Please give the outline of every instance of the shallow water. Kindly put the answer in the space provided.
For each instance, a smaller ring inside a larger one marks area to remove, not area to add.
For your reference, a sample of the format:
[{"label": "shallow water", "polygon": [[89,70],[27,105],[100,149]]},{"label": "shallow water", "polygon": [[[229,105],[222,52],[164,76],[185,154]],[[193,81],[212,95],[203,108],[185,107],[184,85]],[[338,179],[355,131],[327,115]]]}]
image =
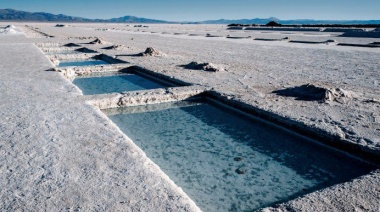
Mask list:
[{"label": "shallow water", "polygon": [[190,196],[203,211],[248,211],[286,201],[301,195],[342,182],[344,182],[369,172],[373,168],[368,165],[329,148],[318,145],[304,138],[271,125],[267,125],[260,121],[256,121],[209,102],[194,102],[185,101],[181,102],[102,110],[114,123],[128,136],[179,186]]},{"label": "shallow water", "polygon": [[101,60],[86,60],[84,61],[63,61],[59,63],[58,67],[77,66],[85,66],[102,65],[109,64],[108,62]]},{"label": "shallow water", "polygon": [[68,54],[78,54],[83,53],[78,51],[72,50],[64,50],[62,51],[53,51],[45,52],[46,55],[53,55]]},{"label": "shallow water", "polygon": [[109,76],[81,78],[77,78],[72,82],[81,89],[84,95],[89,95],[109,93],[118,92],[130,91],[152,89],[160,88],[169,87],[162,84],[150,80],[134,74],[125,74],[123,75]]}]

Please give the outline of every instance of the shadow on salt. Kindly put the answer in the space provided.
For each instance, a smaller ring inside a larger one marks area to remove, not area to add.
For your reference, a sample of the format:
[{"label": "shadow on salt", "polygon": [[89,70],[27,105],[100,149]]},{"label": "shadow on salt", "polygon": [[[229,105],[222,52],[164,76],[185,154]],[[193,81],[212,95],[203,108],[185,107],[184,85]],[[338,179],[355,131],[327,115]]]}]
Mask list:
[{"label": "shadow on salt", "polygon": [[78,67],[89,66],[106,65],[113,64],[123,64],[127,63],[127,62],[114,58],[104,54],[100,54],[88,58],[84,58],[66,59],[61,59],[57,65],[57,67],[70,67],[74,66]]}]

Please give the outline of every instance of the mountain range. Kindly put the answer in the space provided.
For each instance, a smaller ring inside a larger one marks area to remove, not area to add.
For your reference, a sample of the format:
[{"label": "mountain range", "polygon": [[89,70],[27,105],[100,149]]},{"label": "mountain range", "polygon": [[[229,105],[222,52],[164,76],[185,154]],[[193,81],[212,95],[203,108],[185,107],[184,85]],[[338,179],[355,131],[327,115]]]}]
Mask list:
[{"label": "mountain range", "polygon": [[257,24],[262,25],[266,24],[271,21],[274,21],[280,24],[285,25],[334,25],[338,24],[343,25],[375,25],[380,24],[380,20],[318,20],[308,19],[286,20],[282,20],[275,18],[271,17],[273,18],[263,19],[257,18],[253,19],[249,19],[229,20],[223,19],[215,20],[211,20],[199,22],[199,23],[204,24],[229,24],[233,23],[238,24]]},{"label": "mountain range", "polygon": [[170,23],[172,22],[150,19],[142,18],[131,16],[126,16],[117,18],[107,19],[91,19],[79,17],[69,16],[61,14],[56,15],[54,14],[42,12],[30,12],[22,11],[11,9],[0,9],[0,21],[24,21],[47,22],[95,22],[118,23]]},{"label": "mountain range", "polygon": [[23,21],[46,22],[89,22],[112,23],[175,23],[198,24],[229,24],[233,23],[238,24],[265,24],[271,21],[275,21],[281,24],[287,25],[300,24],[380,24],[380,20],[314,20],[310,19],[288,20],[280,20],[273,17],[265,19],[256,18],[254,19],[250,19],[228,20],[224,19],[214,20],[209,20],[197,22],[176,22],[143,18],[132,16],[126,16],[117,18],[107,19],[90,19],[86,18],[69,16],[61,14],[56,15],[54,14],[42,12],[28,12],[11,9],[0,9],[0,21]]}]

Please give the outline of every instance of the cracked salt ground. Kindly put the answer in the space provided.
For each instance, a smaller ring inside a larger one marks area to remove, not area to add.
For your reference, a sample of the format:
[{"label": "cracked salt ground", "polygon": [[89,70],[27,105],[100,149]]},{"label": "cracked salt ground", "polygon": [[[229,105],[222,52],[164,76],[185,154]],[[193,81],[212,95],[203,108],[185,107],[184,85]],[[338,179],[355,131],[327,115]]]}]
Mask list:
[{"label": "cracked salt ground", "polygon": [[240,211],[253,210],[285,201],[310,192],[352,179],[369,172],[372,168],[368,165],[330,149],[314,144],[305,139],[275,127],[251,120],[209,103],[185,102],[176,103],[166,103],[155,106],[142,106],[103,110],[116,125],[128,136],[179,186],[191,197],[203,211]]}]

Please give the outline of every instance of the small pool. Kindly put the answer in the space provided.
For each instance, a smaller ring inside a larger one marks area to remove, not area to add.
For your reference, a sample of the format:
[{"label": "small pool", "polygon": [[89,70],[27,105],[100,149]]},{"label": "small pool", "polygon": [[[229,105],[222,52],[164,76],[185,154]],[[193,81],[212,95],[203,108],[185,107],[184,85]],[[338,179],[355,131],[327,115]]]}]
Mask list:
[{"label": "small pool", "polygon": [[284,202],[299,196],[339,183],[347,181],[367,173],[375,167],[337,151],[321,145],[283,129],[252,118],[220,105],[210,100],[201,101],[186,101],[143,106],[119,108],[103,110],[106,115],[128,136],[179,186],[190,196],[203,211],[251,211],[277,203]]},{"label": "small pool", "polygon": [[60,61],[60,64],[59,62],[58,67],[62,67],[75,66],[89,66],[98,65],[102,65],[111,64],[103,60],[82,60],[80,61]]},{"label": "small pool", "polygon": [[44,53],[47,55],[54,55],[69,54],[79,54],[83,53],[78,51],[72,50],[64,50],[60,51],[49,51]]},{"label": "small pool", "polygon": [[143,90],[160,88],[171,87],[171,85],[149,79],[145,77],[140,76],[136,74],[120,74],[122,75],[106,76],[87,77],[81,78],[75,78],[73,82],[77,87],[81,89],[83,94],[86,95],[102,94],[107,93],[122,92],[139,90]]},{"label": "small pool", "polygon": [[43,50],[45,54],[49,55],[53,55],[70,54],[75,54],[92,53],[96,53],[96,51],[86,48],[70,48],[64,47],[66,48],[46,48]]}]

